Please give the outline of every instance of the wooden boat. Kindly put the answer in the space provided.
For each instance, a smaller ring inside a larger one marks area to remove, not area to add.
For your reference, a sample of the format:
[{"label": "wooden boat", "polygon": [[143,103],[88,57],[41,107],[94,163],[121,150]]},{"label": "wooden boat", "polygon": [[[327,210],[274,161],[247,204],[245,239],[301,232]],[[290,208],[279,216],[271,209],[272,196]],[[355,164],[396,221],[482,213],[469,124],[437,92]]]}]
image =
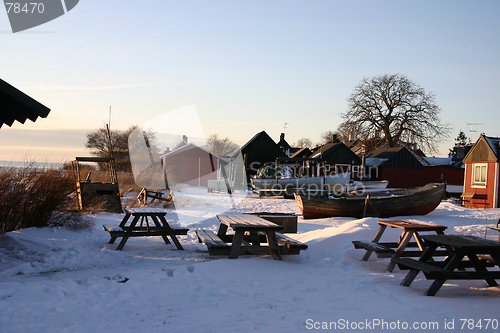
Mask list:
[{"label": "wooden boat", "polygon": [[300,177],[278,178],[252,178],[251,182],[253,189],[264,189],[283,190],[288,187],[296,189],[299,188],[303,188],[319,190],[327,188],[332,191],[336,190],[338,188],[343,188],[350,178],[350,172],[344,173],[319,177]]},{"label": "wooden boat", "polygon": [[437,207],[445,195],[446,184],[433,184],[420,187],[404,189],[395,191],[386,190],[375,192],[366,192],[362,194],[347,195],[337,198],[333,197],[323,198],[308,198],[304,196],[296,194],[294,195],[297,203],[302,212],[303,217],[306,219],[330,217],[350,217],[361,218],[369,216],[387,218],[385,217],[416,215],[424,215],[429,213]]}]

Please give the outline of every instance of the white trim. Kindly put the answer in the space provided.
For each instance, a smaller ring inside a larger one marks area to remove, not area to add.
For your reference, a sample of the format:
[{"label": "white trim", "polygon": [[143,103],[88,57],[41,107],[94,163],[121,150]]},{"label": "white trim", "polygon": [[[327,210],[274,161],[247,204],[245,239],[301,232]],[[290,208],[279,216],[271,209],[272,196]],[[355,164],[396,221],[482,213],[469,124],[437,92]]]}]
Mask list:
[{"label": "white trim", "polygon": [[[472,168],[471,173],[472,171],[471,178],[471,187],[476,188],[485,188],[487,187],[488,169],[488,163],[472,163]],[[482,167],[485,167],[485,174],[483,175],[481,171],[480,176],[484,176],[484,181],[485,182],[478,181],[480,182],[475,183],[476,175],[476,167],[480,167],[480,170],[482,170]]]},{"label": "white trim", "polygon": [[497,162],[496,165],[495,171],[494,190],[493,204],[493,208],[498,208],[497,201],[498,203],[499,185],[499,179],[500,167],[500,163]]}]

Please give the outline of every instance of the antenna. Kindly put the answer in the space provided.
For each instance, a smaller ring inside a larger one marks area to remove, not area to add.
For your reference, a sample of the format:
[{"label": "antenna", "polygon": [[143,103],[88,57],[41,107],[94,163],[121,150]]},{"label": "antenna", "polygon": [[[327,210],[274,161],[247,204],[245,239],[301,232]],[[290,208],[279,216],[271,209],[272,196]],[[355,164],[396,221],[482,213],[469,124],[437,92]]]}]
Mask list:
[{"label": "antenna", "polygon": [[478,132],[475,130],[473,130],[473,126],[478,125],[483,125],[483,123],[467,123],[467,125],[470,125],[470,130],[469,143],[471,143],[471,139],[473,131],[474,132]]},{"label": "antenna", "polygon": [[285,121],[284,125],[284,129],[283,132],[285,132],[286,126],[291,123],[286,123]]}]

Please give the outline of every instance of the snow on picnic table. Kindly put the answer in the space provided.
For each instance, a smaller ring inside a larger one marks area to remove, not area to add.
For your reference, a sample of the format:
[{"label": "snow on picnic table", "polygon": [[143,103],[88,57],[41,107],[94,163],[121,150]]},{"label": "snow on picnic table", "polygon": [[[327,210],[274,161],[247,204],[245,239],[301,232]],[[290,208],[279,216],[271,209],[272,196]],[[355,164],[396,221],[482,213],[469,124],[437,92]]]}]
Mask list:
[{"label": "snow on picnic table", "polygon": [[[166,245],[160,237],[130,238],[122,251],[115,251],[117,244],[107,244],[110,235],[102,229],[102,224],[119,223],[124,214],[90,214],[95,221],[94,230],[76,232],[61,228],[27,229],[0,235],[0,332],[246,332],[251,331],[274,332],[293,332],[326,327],[336,331],[401,331],[407,323],[412,332],[440,332],[454,324],[455,330],[471,331],[462,319],[472,319],[475,325],[481,320],[482,330],[477,327],[472,331],[497,332],[500,287],[487,287],[486,281],[448,281],[433,298],[422,295],[431,283],[421,273],[408,289],[399,285],[407,273],[396,268],[392,273],[384,271],[389,259],[379,259],[374,255],[366,262],[360,261],[364,251],[354,249],[351,240],[370,240],[378,228],[377,219],[330,218],[309,220],[299,219],[298,233],[288,235],[310,246],[298,255],[285,256],[283,261],[272,260],[267,256],[242,256],[234,261],[221,256],[210,257],[204,245],[198,243],[194,230],[204,228],[217,229],[219,224],[215,216],[217,200],[202,197],[180,200],[167,216],[178,217],[190,230],[187,236],[178,237],[185,250],[179,252],[173,244]],[[467,209],[444,200],[435,211],[425,216],[404,217],[448,226],[446,232],[484,236],[484,224],[496,224],[500,216],[500,209],[479,210]],[[237,212],[269,212],[300,213],[294,200],[259,198],[251,194],[233,210]],[[388,229],[383,238],[396,239],[402,230]],[[488,318],[493,320],[485,328]],[[493,231],[490,238],[497,239]]]}]

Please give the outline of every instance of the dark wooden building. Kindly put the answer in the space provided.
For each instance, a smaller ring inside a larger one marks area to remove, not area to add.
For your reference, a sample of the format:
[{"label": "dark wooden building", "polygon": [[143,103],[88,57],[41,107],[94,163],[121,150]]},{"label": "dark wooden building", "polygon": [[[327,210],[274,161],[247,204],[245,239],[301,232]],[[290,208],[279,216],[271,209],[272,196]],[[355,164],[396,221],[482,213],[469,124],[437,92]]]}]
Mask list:
[{"label": "dark wooden building", "polygon": [[[241,148],[238,152],[242,154],[247,180],[249,182],[250,177],[255,175],[258,169],[266,163],[276,161],[277,158],[282,157],[288,157],[278,146],[274,140],[264,131],[258,133],[245,144]],[[235,178],[239,179],[240,178],[237,174]]]},{"label": "dark wooden building", "polygon": [[307,158],[311,156],[312,155],[312,151],[308,148],[300,148],[299,150],[294,153],[294,154],[289,157],[293,158]]},{"label": "dark wooden building", "polygon": [[405,147],[395,147],[391,148],[380,148],[376,149],[366,157],[366,172],[371,180],[389,180],[388,187],[395,188],[404,188],[415,187],[425,185],[424,176],[424,169],[428,164],[424,159],[413,153]]},{"label": "dark wooden building", "polygon": [[324,160],[324,166],[313,171],[315,176],[320,176],[324,174],[331,175],[340,173],[351,172],[351,179],[360,180],[359,175],[361,170],[362,160],[350,149],[343,143],[339,141],[332,143],[328,143],[316,149],[310,157],[311,158],[316,158]]},{"label": "dark wooden building", "polygon": [[1,79],[0,80],[0,128],[4,124],[11,126],[16,121],[24,124],[27,119],[29,119],[34,122],[39,117],[46,118],[51,110],[16,88]]}]

